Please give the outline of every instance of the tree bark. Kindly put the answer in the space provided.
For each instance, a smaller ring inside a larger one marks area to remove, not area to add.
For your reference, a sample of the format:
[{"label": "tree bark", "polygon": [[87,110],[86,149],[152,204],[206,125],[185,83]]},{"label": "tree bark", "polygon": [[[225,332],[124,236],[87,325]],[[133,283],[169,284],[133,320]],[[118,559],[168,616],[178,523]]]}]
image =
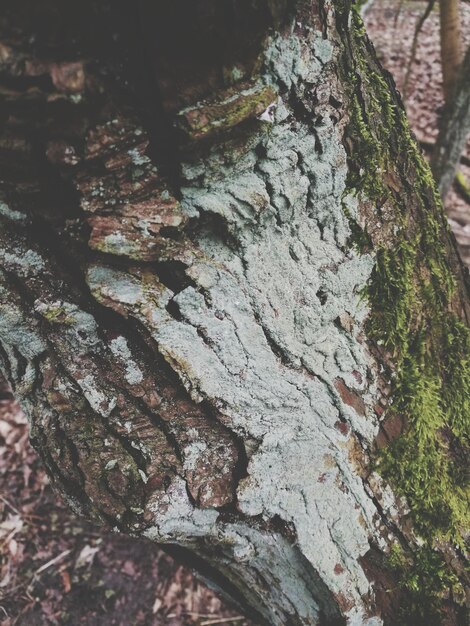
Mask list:
[{"label": "tree bark", "polygon": [[443,79],[443,87],[446,104],[450,105],[455,94],[459,70],[462,60],[462,47],[460,27],[459,0],[440,0],[440,27],[441,49],[441,59]]},{"label": "tree bark", "polygon": [[2,79],[2,187],[0,247],[0,364],[31,421],[33,440],[54,482],[73,509],[122,532],[147,537],[190,561],[262,624],[440,624],[465,622],[464,534],[468,526],[468,398],[470,393],[468,299],[464,274],[430,174],[409,131],[393,82],[379,65],[357,14],[345,2],[185,0],[169,3],[140,2],[138,18],[133,7],[90,3],[66,14],[51,1],[38,8],[27,3],[5,11],[0,52]]},{"label": "tree bark", "polygon": [[470,132],[470,84],[468,79],[470,75],[470,49],[469,47],[461,67],[454,97],[445,110],[440,129],[438,138],[436,142],[431,162],[431,166],[436,179],[441,197],[444,200],[454,181],[458,165]]}]

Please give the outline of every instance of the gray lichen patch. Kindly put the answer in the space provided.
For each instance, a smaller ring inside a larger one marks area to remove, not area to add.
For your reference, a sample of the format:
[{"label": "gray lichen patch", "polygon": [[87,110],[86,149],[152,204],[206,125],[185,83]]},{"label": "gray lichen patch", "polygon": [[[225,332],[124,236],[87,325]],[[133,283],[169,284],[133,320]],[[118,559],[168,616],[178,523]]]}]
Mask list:
[{"label": "gray lichen patch", "polygon": [[155,525],[144,532],[145,536],[158,542],[171,541],[169,542],[180,541],[183,545],[199,537],[203,537],[211,535],[215,527],[216,520],[219,516],[218,511],[208,509],[202,510],[194,507],[189,499],[185,481],[181,479],[176,479],[169,489],[150,505],[150,509],[154,516]]},{"label": "gray lichen patch", "polygon": [[[312,123],[298,119],[285,100],[277,109],[272,129],[260,132],[234,164],[213,150],[203,163],[186,163],[183,169],[188,181],[181,200],[186,211],[221,217],[237,245],[236,249],[207,228],[200,231],[199,245],[213,261],[194,265],[189,272],[201,291],[190,287],[173,297],[180,317],[152,330],[160,350],[196,400],[203,399],[219,409],[226,423],[243,437],[261,442],[250,456],[247,478],[242,480],[237,491],[239,508],[246,516],[279,517],[294,526],[301,552],[333,592],[353,599],[356,609],[349,614],[350,623],[366,623],[360,607],[371,588],[358,559],[369,550],[369,537],[376,533],[376,508],[349,459],[356,434],[371,442],[379,427],[373,409],[378,391],[371,385],[373,362],[362,339],[368,310],[360,295],[374,267],[374,257],[351,250],[347,243],[351,233],[343,203],[353,215],[358,207],[353,198],[345,198],[347,166],[341,128],[327,116]],[[322,73],[331,71],[332,49],[312,33],[312,48],[294,37],[274,39],[267,53],[267,70],[272,80],[301,94],[309,92],[317,81],[322,85],[321,101],[329,102]],[[338,378],[363,399],[364,411],[359,413],[343,400],[334,383]],[[352,431],[337,428],[340,419],[351,425]],[[225,268],[211,266],[222,260]]]},{"label": "gray lichen patch", "polygon": [[137,270],[133,274],[102,265],[91,265],[87,272],[87,282],[94,297],[101,303],[115,310],[126,317],[131,315],[144,320],[153,325],[157,325],[162,321],[167,321],[170,317],[166,309],[173,295],[172,291],[166,287],[153,275],[149,272],[141,272]]},{"label": "gray lichen patch", "polygon": [[[194,284],[173,295],[154,279],[99,267],[89,269],[89,286],[98,300],[145,325],[160,352],[195,401],[213,406],[223,424],[247,442],[248,476],[240,481],[237,491],[238,508],[247,518],[280,519],[294,529],[300,553],[331,594],[346,597],[350,623],[366,623],[364,598],[373,593],[359,560],[369,549],[369,537],[377,535],[377,509],[361,477],[361,468],[350,463],[351,454],[360,465],[367,462],[355,434],[371,443],[379,427],[373,409],[378,396],[373,384],[373,362],[362,339],[368,310],[360,295],[374,265],[374,257],[351,250],[348,242],[351,232],[344,205],[353,216],[358,203],[346,194],[347,159],[342,143],[342,127],[324,114],[329,101],[326,85],[335,83],[331,74],[332,50],[312,31],[310,45],[293,35],[273,39],[266,54],[266,81],[292,90],[300,99],[321,84],[321,100],[307,122],[296,115],[286,97],[273,111],[273,126],[258,131],[232,157],[223,142],[193,162],[183,163],[182,207],[188,216],[204,216],[206,225],[195,234],[202,253],[187,270]],[[205,535],[223,534],[223,526],[212,516],[193,507],[181,487],[151,505],[156,527],[148,533],[157,540],[186,541]],[[205,446],[199,439],[184,448],[184,466],[189,474],[204,460]],[[361,412],[338,392],[338,380],[361,399]],[[236,547],[239,560],[251,552],[244,532]],[[222,221],[231,238],[211,227],[211,218]]]},{"label": "gray lichen patch", "polygon": [[99,350],[101,341],[98,335],[98,325],[93,315],[79,308],[76,304],[65,301],[50,301],[43,299],[37,299],[34,304],[35,311],[51,324],[61,326],[64,338],[67,342],[70,349],[74,350],[77,354],[86,353],[89,351]]},{"label": "gray lichen patch", "polygon": [[[274,589],[306,576],[310,589],[282,591],[307,623],[316,623],[320,610],[339,611],[352,624],[381,623],[365,616],[373,603],[373,590],[361,563],[372,536],[383,549],[387,544],[376,502],[363,480],[368,448],[378,431],[375,363],[365,344],[365,321],[370,311],[360,295],[371,274],[376,259],[351,247],[351,218],[357,217],[358,201],[346,193],[347,159],[343,143],[345,115],[338,97],[334,46],[313,29],[296,36],[302,26],[292,24],[291,30],[268,40],[261,80],[283,96],[248,110],[248,118],[269,112],[269,124],[254,122],[241,141],[235,132],[220,136],[214,129],[233,129],[246,118],[236,97],[229,94],[215,103],[200,103],[182,112],[195,144],[181,168],[181,196],[178,205],[195,249],[184,263],[189,281],[167,289],[157,277],[160,268],[120,270],[99,265],[90,266],[86,280],[95,299],[136,324],[196,404],[210,409],[213,422],[238,439],[248,463],[238,475],[235,506],[246,523],[228,528],[215,508],[233,500],[215,492],[232,480],[234,454],[216,451],[206,432],[193,425],[180,438],[183,473],[146,502],[147,535],[155,540],[181,543],[197,551],[202,537],[216,543],[227,556],[227,573],[243,587],[242,570],[249,581],[248,561],[255,563],[252,570],[281,572]],[[251,524],[280,522],[295,538],[295,544],[283,537],[282,550],[266,546],[267,537],[256,536]],[[109,347],[119,363],[127,362],[126,377],[138,378],[125,342],[118,336]],[[137,223],[142,238],[152,235],[148,216]],[[120,247],[119,229],[105,230],[99,231]],[[196,140],[207,134],[212,138],[199,151]],[[242,117],[227,121],[227,114],[232,105]],[[283,568],[297,568],[298,576],[282,575]],[[212,468],[220,482],[207,479]]]},{"label": "gray lichen patch", "polygon": [[94,375],[88,374],[82,378],[78,374],[76,379],[85,396],[93,410],[104,417],[108,417],[116,406],[116,397],[108,397],[105,391],[101,390]]},{"label": "gray lichen patch", "polygon": [[[220,272],[218,284],[207,291],[212,305],[210,309],[190,287],[174,298],[183,321],[171,321],[152,330],[161,352],[175,368],[194,397],[200,396],[217,406],[231,427],[242,436],[248,436],[263,442],[252,456],[248,469],[249,477],[240,484],[238,491],[239,507],[248,516],[278,516],[294,524],[305,553],[325,579],[330,578],[336,590],[351,583],[350,574],[354,572],[353,584],[361,596],[369,585],[355,559],[368,550],[368,534],[359,521],[360,516],[372,530],[375,508],[364,490],[361,478],[352,472],[348,464],[348,452],[344,436],[337,432],[335,425],[341,414],[325,383],[294,369],[284,367],[272,350],[238,281],[226,272]],[[346,563],[343,576],[333,573],[337,562]],[[326,540],[332,544],[325,550]],[[356,525],[350,523],[354,519],[358,520]]]},{"label": "gray lichen patch", "polygon": [[13,251],[0,250],[0,261],[5,269],[17,272],[22,276],[26,276],[33,275],[38,272],[45,269],[45,265],[43,260],[37,252],[33,250],[27,250],[20,249]]},{"label": "gray lichen patch", "polygon": [[24,221],[26,218],[26,214],[17,210],[11,208],[4,202],[0,200],[0,215],[10,220],[20,222]]},{"label": "gray lichen patch", "polygon": [[16,382],[14,390],[18,398],[26,398],[31,391],[37,379],[37,359],[47,350],[47,345],[38,328],[29,319],[25,314],[22,308],[13,301],[11,290],[3,284],[5,277],[4,273],[0,269],[0,346],[2,347],[4,356],[0,357],[0,366],[4,373],[9,373],[9,378]]},{"label": "gray lichen patch", "polygon": [[110,344],[110,348],[112,352],[116,357],[124,366],[126,370],[125,376],[128,383],[132,385],[140,383],[143,379],[143,375],[142,371],[137,364],[132,358],[132,355],[129,348],[127,340],[123,336],[119,336],[116,338],[111,340]]}]

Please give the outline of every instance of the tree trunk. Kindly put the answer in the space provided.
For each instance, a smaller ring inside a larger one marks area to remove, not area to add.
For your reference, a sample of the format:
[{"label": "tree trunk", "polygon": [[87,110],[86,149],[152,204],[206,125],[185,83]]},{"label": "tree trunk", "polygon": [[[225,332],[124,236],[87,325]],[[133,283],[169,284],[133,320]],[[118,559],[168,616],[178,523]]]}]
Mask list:
[{"label": "tree trunk", "polygon": [[346,2],[190,0],[139,3],[139,13],[125,3],[87,3],[65,11],[52,0],[39,4],[15,1],[2,19],[2,187],[0,247],[0,364],[31,421],[33,440],[55,484],[73,509],[122,532],[147,537],[188,560],[261,623],[276,625],[465,623],[464,533],[468,527],[468,423],[470,388],[468,302],[464,276],[431,176],[412,137],[391,78],[380,67],[358,16]]},{"label": "tree trunk", "polygon": [[440,28],[441,50],[441,59],[443,79],[443,87],[446,104],[450,105],[454,96],[460,65],[462,61],[462,47],[460,27],[459,0],[440,0]]},{"label": "tree trunk", "polygon": [[470,132],[470,47],[466,53],[459,75],[454,98],[445,109],[443,118],[440,125],[440,129],[432,157],[431,165],[441,197],[444,200],[454,181],[458,165]]}]

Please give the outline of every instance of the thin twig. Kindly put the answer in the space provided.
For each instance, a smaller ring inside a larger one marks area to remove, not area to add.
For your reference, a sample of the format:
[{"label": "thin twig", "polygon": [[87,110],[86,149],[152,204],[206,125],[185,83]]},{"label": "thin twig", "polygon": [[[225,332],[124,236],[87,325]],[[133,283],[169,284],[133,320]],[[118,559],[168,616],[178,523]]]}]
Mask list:
[{"label": "thin twig", "polygon": [[72,551],[73,550],[69,549],[64,551],[60,554],[43,565],[38,569],[35,571],[34,576],[36,576],[55,564],[60,561],[66,556],[72,552]]},{"label": "thin twig", "polygon": [[213,620],[210,620],[202,622],[200,626],[209,626],[217,624],[227,623],[241,621],[245,619],[242,615],[238,617],[224,618],[217,618]]},{"label": "thin twig", "polygon": [[15,507],[4,497],[0,494],[0,501],[1,499],[4,503],[6,505],[15,513],[21,517],[22,517],[22,513]]}]

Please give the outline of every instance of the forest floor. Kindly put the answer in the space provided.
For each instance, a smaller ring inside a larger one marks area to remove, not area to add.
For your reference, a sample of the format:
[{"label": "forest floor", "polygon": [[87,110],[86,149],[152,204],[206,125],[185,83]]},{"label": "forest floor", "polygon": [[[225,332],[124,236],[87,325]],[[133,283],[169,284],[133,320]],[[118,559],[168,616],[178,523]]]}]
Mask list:
[{"label": "forest floor", "polygon": [[[7,626],[85,625],[91,626],[210,626],[220,624],[247,626],[251,623],[221,600],[210,590],[195,578],[189,569],[176,563],[155,546],[144,542],[107,534],[72,515],[58,497],[53,494],[40,462],[29,443],[26,421],[13,401],[0,398],[0,624]],[[435,9],[422,28],[415,61],[412,65],[405,102],[411,124],[424,149],[429,152],[437,133],[438,116],[443,104],[439,55],[438,13]],[[383,64],[391,71],[402,94],[416,22],[426,8],[426,2],[395,2],[375,0],[366,15],[367,28]],[[450,221],[461,247],[463,257],[470,265],[470,206],[454,189],[449,195],[447,206]],[[464,39],[470,45],[470,7],[462,4]],[[470,159],[460,169],[470,181]]]}]

